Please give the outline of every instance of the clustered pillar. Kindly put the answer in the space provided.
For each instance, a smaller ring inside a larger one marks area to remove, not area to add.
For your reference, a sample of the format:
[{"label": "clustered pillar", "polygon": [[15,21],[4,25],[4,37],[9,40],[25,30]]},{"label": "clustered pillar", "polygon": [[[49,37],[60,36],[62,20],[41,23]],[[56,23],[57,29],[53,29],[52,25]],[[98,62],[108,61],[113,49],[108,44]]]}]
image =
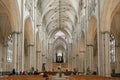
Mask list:
[{"label": "clustered pillar", "polygon": [[103,32],[101,36],[102,37],[101,46],[102,44],[101,49],[102,50],[101,53],[100,52],[98,57],[100,58],[98,58],[99,66],[99,75],[110,77],[111,71],[110,58],[110,51],[109,53],[110,49],[110,44],[109,46],[110,40],[110,36],[109,32],[105,31],[107,32]]},{"label": "clustered pillar", "polygon": [[88,52],[88,58],[87,56],[88,60],[88,64],[87,62],[90,72],[93,72],[93,46],[94,45],[90,44],[88,46],[87,44]]},{"label": "clustered pillar", "polygon": [[17,69],[18,62],[17,64],[18,58],[17,60],[18,56],[17,58],[18,53],[17,49],[18,51],[18,41],[17,43],[18,39],[18,33],[17,32],[13,32],[12,37],[13,35],[13,61],[12,59],[13,63],[13,68],[16,69]]},{"label": "clustered pillar", "polygon": [[105,52],[105,57],[104,55],[105,59],[105,75],[109,77],[110,77],[111,70],[110,65],[111,67],[110,62],[110,51],[109,53],[110,49],[109,45],[110,39],[110,34],[107,32],[104,33],[105,41],[104,40],[105,44],[105,48],[104,46]]},{"label": "clustered pillar", "polygon": [[13,55],[12,59],[13,57],[12,61],[13,65],[12,63],[12,68],[16,69],[18,72],[21,71],[22,71],[22,64],[23,66],[22,61],[23,58],[21,53],[20,52],[20,39],[21,41],[20,37],[21,35],[20,34],[22,33],[18,32],[14,32],[12,33],[13,41]]},{"label": "clustered pillar", "polygon": [[80,51],[80,72],[84,72],[85,70],[85,51]]},{"label": "clustered pillar", "polygon": [[34,56],[33,51],[34,44],[33,46],[33,44],[29,44],[28,47],[28,53],[29,59],[28,57],[29,65],[29,70],[32,70],[30,69],[34,67],[34,66],[33,62],[34,64],[34,59],[33,54]]},{"label": "clustered pillar", "polygon": [[7,48],[8,46],[6,42],[3,46],[4,50],[3,58],[4,56],[3,65],[3,71],[7,71]]}]

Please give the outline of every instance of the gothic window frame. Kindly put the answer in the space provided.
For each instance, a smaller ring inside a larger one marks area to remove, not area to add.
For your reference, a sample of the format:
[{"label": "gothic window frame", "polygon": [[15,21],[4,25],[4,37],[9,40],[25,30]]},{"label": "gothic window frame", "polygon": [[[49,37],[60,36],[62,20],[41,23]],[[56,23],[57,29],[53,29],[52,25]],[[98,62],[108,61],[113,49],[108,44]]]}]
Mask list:
[{"label": "gothic window frame", "polygon": [[115,58],[115,38],[113,34],[110,34],[110,63],[115,63],[116,59]]},{"label": "gothic window frame", "polygon": [[[63,59],[63,52],[61,53],[56,53],[56,63],[63,63],[64,62]],[[60,61],[59,62],[59,60],[60,60]]]},{"label": "gothic window frame", "polygon": [[7,62],[12,62],[13,54],[13,39],[11,33],[7,38],[7,45],[8,43],[7,50]]}]

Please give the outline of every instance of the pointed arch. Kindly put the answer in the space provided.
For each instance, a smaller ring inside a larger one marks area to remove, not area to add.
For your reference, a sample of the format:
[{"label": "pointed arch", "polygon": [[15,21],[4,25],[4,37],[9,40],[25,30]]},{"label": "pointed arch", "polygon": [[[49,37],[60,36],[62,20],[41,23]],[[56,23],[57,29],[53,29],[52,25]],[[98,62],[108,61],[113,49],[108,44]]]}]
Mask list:
[{"label": "pointed arch", "polygon": [[32,25],[32,22],[30,17],[29,17],[25,19],[24,29],[26,29],[24,31],[25,37],[28,41],[29,44],[32,44],[34,39],[34,33]]},{"label": "pointed arch", "polygon": [[93,46],[95,36],[97,33],[97,21],[95,17],[93,16],[92,15],[89,21],[88,36],[87,34],[88,40],[88,44],[92,44]]}]

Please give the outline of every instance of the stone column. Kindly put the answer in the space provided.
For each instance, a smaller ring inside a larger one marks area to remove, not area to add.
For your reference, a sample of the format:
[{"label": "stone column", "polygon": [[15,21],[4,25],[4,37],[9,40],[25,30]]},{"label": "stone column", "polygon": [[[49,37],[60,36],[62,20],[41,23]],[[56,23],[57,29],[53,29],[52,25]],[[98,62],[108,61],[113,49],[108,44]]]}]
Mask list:
[{"label": "stone column", "polygon": [[115,51],[116,49],[116,52],[115,57],[116,55],[115,60],[116,60],[115,63],[116,61],[115,66],[115,71],[116,73],[120,73],[120,53],[119,55],[120,51],[120,47],[119,42],[116,46]]},{"label": "stone column", "polygon": [[79,66],[80,62],[79,58],[79,54],[76,54],[76,67],[79,72]]},{"label": "stone column", "polygon": [[45,43],[46,41],[45,46],[46,59],[46,70],[49,71],[51,69],[50,64],[50,60],[49,47],[49,40],[48,42],[49,38],[48,40],[46,33],[45,36]]},{"label": "stone column", "polygon": [[2,70],[3,68],[2,64],[3,66],[2,58],[2,54],[0,54],[0,72],[4,71]]},{"label": "stone column", "polygon": [[80,72],[85,72],[85,51],[80,51]]},{"label": "stone column", "polygon": [[38,67],[39,71],[42,71],[42,53],[40,51],[39,56],[39,69]]},{"label": "stone column", "polygon": [[89,50],[89,45],[86,45],[86,51],[87,49],[86,54],[86,69],[85,70],[87,71],[85,71],[87,74],[89,69],[90,71],[90,54],[91,52]]},{"label": "stone column", "polygon": [[41,58],[42,56],[42,69],[40,70],[44,71],[43,68],[43,64],[45,64],[45,71],[46,69],[46,65],[45,54],[42,54]]},{"label": "stone column", "polygon": [[39,61],[39,51],[36,51],[36,69],[38,69]]},{"label": "stone column", "polygon": [[37,58],[36,54],[37,56],[36,51],[37,51],[36,48],[36,33],[37,25],[36,27],[37,23],[36,25],[37,21],[36,22],[37,18],[36,20],[37,17],[36,12],[37,14],[36,9],[36,4],[35,0],[32,0],[32,4],[33,2],[32,7],[32,16],[34,28],[33,33],[34,31],[33,38],[34,38],[33,41],[34,44],[32,53],[33,59],[33,63],[32,64],[35,70],[36,70],[37,66],[36,67],[37,62],[36,64],[36,56]]},{"label": "stone column", "polygon": [[13,61],[12,59],[13,63],[13,68],[17,69],[15,70],[19,72],[20,71],[22,71],[22,65],[23,67],[22,62],[22,58],[23,60],[22,54],[20,50],[21,50],[21,42],[20,44],[21,40],[21,35],[20,34],[22,33],[18,32],[13,32],[12,36],[13,38]]},{"label": "stone column", "polygon": [[75,67],[76,69],[76,63],[75,56],[73,56],[72,59],[72,71]]},{"label": "stone column", "polygon": [[71,70],[72,70],[71,61],[72,63],[71,57],[72,59],[71,53],[72,55],[71,51],[72,53],[71,47],[72,49],[72,44],[70,42],[68,45],[68,61],[67,59],[68,63],[68,69]]},{"label": "stone column", "polygon": [[70,61],[71,63],[68,65],[70,66],[69,69],[70,67],[69,71],[72,71],[73,67],[72,66],[72,56],[70,57]]},{"label": "stone column", "polygon": [[52,49],[52,43],[48,43],[48,52],[49,50],[48,55],[49,67],[48,69],[52,71],[52,67],[53,57],[55,55],[50,55],[53,54]]},{"label": "stone column", "polygon": [[4,58],[3,63],[3,69],[4,67],[3,71],[7,71],[7,49],[8,45],[5,43],[3,46],[4,50],[3,57]]},{"label": "stone column", "polygon": [[75,49],[75,44],[73,42],[72,47],[72,51],[71,58],[72,62],[71,60],[72,64],[72,71],[75,67],[76,69],[76,62]]},{"label": "stone column", "polygon": [[19,70],[24,71],[24,63],[25,65],[24,60],[24,31],[25,25],[24,27],[25,23],[24,18],[25,12],[24,14],[25,10],[25,6],[24,3],[25,5],[25,0],[21,0],[21,8],[20,6],[21,10],[20,8],[21,13],[21,17],[19,18],[21,18],[19,30],[21,31],[20,44],[20,50],[19,48],[21,55],[22,60],[21,58],[21,65],[20,63],[21,68],[20,66],[21,69]]},{"label": "stone column", "polygon": [[110,49],[110,45],[109,44],[110,40],[110,36],[109,31],[108,33],[107,31],[103,33],[104,37],[104,58],[105,62],[104,60],[105,64],[106,65],[102,65],[105,66],[105,70],[104,73],[105,71],[105,76],[110,77],[111,71],[110,58],[110,51],[109,53]]},{"label": "stone column", "polygon": [[40,71],[41,67],[40,63],[41,64],[40,62],[41,60],[39,59],[41,59],[40,55],[41,51],[36,51],[36,66],[39,71]]},{"label": "stone column", "polygon": [[98,69],[99,75],[105,76],[109,77],[111,73],[111,69],[110,60],[110,43],[109,45],[110,41],[110,36],[109,32],[105,31],[106,32],[101,32],[99,36],[99,44],[98,48],[99,46],[98,50],[99,48],[98,61]]},{"label": "stone column", "polygon": [[34,64],[34,59],[33,54],[34,56],[33,49],[34,45],[33,44],[29,44],[28,47],[28,58],[29,64],[28,62],[29,69],[30,71],[33,66],[34,68],[33,62]]},{"label": "stone column", "polygon": [[24,70],[29,70],[29,52],[28,48],[25,54],[24,52]]},{"label": "stone column", "polygon": [[12,36],[13,38],[13,61],[12,59],[13,63],[13,66],[11,67],[17,69],[18,62],[17,64],[18,58],[17,57],[18,53],[17,49],[18,45],[18,32],[13,32]]},{"label": "stone column", "polygon": [[99,35],[98,40],[99,38],[98,43],[98,74],[101,76],[105,76],[105,56],[104,58],[105,52],[105,47],[104,49],[105,45],[105,40],[104,33],[102,32],[97,34],[99,34],[98,37]]},{"label": "stone column", "polygon": [[23,71],[23,65],[24,67],[23,62],[24,57],[22,53],[22,47],[23,49],[21,42],[23,42],[22,39],[22,33],[20,32],[16,35],[18,36],[17,45],[17,71],[20,71],[18,72]]},{"label": "stone column", "polygon": [[87,45],[88,55],[88,63],[87,63],[91,72],[93,71],[93,45],[89,44]]}]

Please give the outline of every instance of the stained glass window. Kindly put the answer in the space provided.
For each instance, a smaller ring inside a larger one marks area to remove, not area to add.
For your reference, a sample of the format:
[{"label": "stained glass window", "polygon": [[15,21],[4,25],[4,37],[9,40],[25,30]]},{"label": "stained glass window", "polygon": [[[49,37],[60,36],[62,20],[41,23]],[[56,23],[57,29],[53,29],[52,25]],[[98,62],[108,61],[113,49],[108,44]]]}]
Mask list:
[{"label": "stained glass window", "polygon": [[111,33],[110,38],[110,61],[111,63],[115,63],[115,39],[113,35]]},{"label": "stained glass window", "polygon": [[13,48],[13,40],[11,35],[9,35],[7,41],[8,46],[7,49],[7,60],[8,62],[12,62],[12,58]]}]

